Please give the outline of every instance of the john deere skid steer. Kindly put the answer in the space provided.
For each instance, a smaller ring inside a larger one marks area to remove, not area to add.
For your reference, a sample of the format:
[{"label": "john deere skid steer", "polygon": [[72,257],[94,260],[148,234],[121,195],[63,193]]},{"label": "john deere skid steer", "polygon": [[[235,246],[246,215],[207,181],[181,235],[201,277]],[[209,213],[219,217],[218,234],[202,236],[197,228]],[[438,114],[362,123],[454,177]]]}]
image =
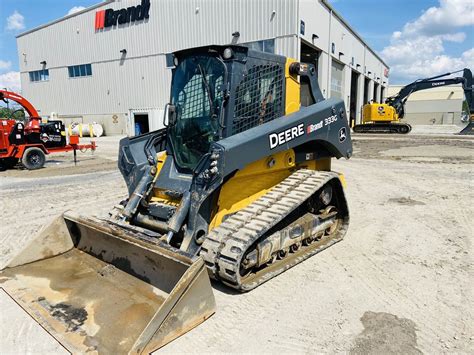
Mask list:
[{"label": "john deere skid steer", "polygon": [[208,276],[240,291],[248,291],[342,239],[348,227],[349,218],[342,175],[331,170],[331,158],[351,157],[352,145],[343,100],[324,99],[317,84],[314,67],[281,56],[253,51],[241,46],[207,46],[177,52],[167,56],[167,61],[173,72],[170,103],[166,105],[165,129],[120,141],[118,166],[128,186],[129,197],[113,210],[109,219],[83,217],[66,213],[45,229],[0,274],[0,285],[33,317],[72,352],[127,353],[146,353],[158,348],[199,324],[213,314],[216,306]]}]

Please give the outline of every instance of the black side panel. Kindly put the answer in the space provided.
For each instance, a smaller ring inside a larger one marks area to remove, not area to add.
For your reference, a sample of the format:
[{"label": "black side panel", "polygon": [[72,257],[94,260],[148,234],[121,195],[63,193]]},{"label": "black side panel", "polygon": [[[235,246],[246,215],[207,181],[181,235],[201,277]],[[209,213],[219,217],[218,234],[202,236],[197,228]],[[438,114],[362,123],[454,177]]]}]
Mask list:
[{"label": "black side panel", "polygon": [[41,132],[40,139],[46,148],[61,147],[66,146],[65,125],[60,121],[56,120],[54,121],[49,121],[46,123],[41,123],[40,128],[41,126]]},{"label": "black side panel", "polygon": [[155,164],[156,153],[165,150],[166,144],[166,129],[162,129],[134,137],[123,138],[120,142],[119,146],[118,167],[127,185],[130,194],[135,190],[136,186],[149,166]]},{"label": "black side panel", "polygon": [[298,112],[275,120],[222,140],[214,144],[213,149],[223,148],[224,152],[224,162],[220,169],[223,177],[237,170],[241,169],[250,163],[279,152],[304,145],[313,145],[316,150],[324,149],[329,156],[339,158],[343,157],[348,158],[352,155],[352,144],[343,101],[336,99],[329,99],[313,105],[301,108]]},{"label": "black side panel", "polygon": [[9,143],[13,145],[18,145],[25,144],[26,140],[25,141],[24,128],[24,124],[20,122],[19,122],[17,123],[16,123],[8,137],[9,139]]},{"label": "black side panel", "polygon": [[[66,145],[65,125],[59,120],[52,121],[48,121],[47,123],[40,123],[40,133],[36,132],[30,133],[24,136],[25,142],[29,144],[40,144],[47,148],[65,147]],[[15,127],[19,126],[17,124]]]}]

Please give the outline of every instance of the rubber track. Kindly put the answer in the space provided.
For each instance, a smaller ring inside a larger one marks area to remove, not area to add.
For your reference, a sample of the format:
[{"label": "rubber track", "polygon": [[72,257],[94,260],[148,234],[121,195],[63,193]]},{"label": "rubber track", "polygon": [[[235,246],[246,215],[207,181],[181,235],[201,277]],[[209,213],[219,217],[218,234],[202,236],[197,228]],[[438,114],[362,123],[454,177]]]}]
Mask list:
[{"label": "rubber track", "polygon": [[[370,123],[365,124],[358,124],[353,127],[353,131],[356,133],[372,133],[401,134],[405,134],[409,133],[412,129],[411,125],[404,123],[376,123],[378,124]],[[407,127],[409,131],[405,132],[400,131],[402,127]],[[397,132],[393,132],[394,129]]]},{"label": "rubber track", "polygon": [[[296,252],[291,261],[277,269],[249,282],[242,280],[239,271],[241,261],[247,250],[267,231],[281,221],[296,208],[302,204],[325,184],[334,178],[338,179],[338,174],[331,172],[307,170],[303,169],[295,172],[273,188],[269,192],[227,219],[209,233],[204,240],[200,254],[203,258],[208,268],[211,277],[220,281],[231,287],[244,291],[252,289],[321,250],[342,239],[347,229],[347,223],[345,223],[337,238],[321,247],[305,253]],[[278,262],[283,264],[288,257]]]}]

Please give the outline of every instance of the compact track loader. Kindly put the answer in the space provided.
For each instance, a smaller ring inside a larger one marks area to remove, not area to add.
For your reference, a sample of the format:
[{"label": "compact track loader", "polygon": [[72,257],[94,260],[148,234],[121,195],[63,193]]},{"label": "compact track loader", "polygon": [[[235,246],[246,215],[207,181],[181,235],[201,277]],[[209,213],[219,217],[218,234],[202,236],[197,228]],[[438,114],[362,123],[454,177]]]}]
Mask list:
[{"label": "compact track loader", "polygon": [[[128,186],[129,197],[115,208],[108,219],[82,217],[66,213],[41,232],[38,237],[0,273],[0,285],[56,338],[73,352],[126,353],[146,353],[162,346],[200,323],[213,314],[216,306],[208,276],[240,291],[248,291],[342,239],[348,227],[349,215],[345,197],[343,176],[331,170],[331,158],[350,158],[352,146],[343,100],[323,98],[317,83],[314,67],[281,56],[254,51],[244,47],[233,46],[209,46],[180,51],[167,56],[167,61],[173,72],[170,103],[166,105],[165,129],[120,141],[118,166]],[[310,93],[311,105],[301,107],[300,93]]]}]

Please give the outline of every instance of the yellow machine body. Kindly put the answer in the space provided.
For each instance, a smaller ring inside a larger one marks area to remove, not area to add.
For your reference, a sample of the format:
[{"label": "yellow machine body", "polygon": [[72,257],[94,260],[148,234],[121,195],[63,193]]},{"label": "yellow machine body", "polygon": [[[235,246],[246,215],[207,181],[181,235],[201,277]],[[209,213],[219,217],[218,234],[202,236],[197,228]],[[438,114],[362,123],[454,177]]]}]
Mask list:
[{"label": "yellow machine body", "polygon": [[363,106],[362,121],[363,124],[371,123],[384,122],[400,122],[398,115],[393,107],[389,105],[385,104],[371,103],[373,104],[367,104]]},{"label": "yellow machine body", "polygon": [[411,126],[407,123],[402,122],[395,108],[391,105],[378,103],[371,103],[363,106],[361,123],[352,127],[355,133],[393,133],[406,134],[411,131]]}]

